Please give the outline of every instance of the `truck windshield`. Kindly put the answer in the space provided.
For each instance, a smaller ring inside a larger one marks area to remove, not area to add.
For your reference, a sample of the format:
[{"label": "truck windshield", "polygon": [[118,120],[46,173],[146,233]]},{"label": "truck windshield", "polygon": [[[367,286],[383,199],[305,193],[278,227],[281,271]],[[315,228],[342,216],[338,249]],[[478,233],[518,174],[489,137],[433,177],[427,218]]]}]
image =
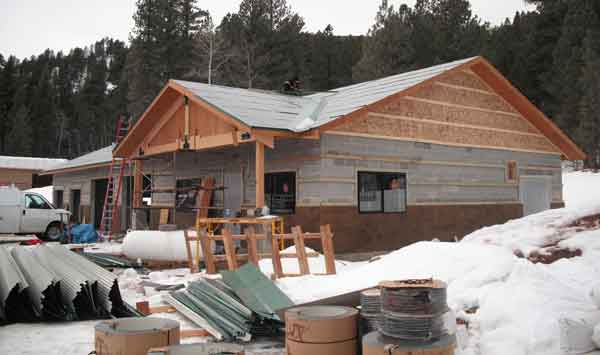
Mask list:
[{"label": "truck windshield", "polygon": [[40,196],[31,194],[27,194],[25,197],[25,207],[29,209],[50,209],[52,208],[50,204],[44,199]]}]

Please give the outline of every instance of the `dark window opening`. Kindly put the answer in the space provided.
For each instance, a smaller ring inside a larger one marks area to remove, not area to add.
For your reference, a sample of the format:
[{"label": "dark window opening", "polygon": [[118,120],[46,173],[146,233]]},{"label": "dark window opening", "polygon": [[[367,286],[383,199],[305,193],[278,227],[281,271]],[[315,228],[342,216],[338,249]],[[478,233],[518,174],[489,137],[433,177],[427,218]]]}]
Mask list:
[{"label": "dark window opening", "polygon": [[53,205],[58,209],[62,209],[64,205],[64,191],[62,190],[55,190],[54,192]]},{"label": "dark window opening", "polygon": [[361,172],[358,172],[358,205],[360,213],[397,213],[406,211],[407,191],[406,174],[402,173]]},{"label": "dark window opening", "polygon": [[283,172],[281,173],[271,173],[265,174],[265,202],[272,214],[295,214],[296,190],[295,172]]}]

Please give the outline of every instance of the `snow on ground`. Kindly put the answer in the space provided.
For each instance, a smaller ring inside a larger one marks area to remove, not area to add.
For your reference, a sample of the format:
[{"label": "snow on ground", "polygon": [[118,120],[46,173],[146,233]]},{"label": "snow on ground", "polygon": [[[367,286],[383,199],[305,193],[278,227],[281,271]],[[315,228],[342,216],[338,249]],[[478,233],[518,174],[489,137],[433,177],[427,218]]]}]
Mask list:
[{"label": "snow on ground", "polygon": [[563,196],[566,206],[570,208],[581,207],[579,206],[585,207],[591,205],[596,205],[600,204],[600,174],[587,171],[565,171],[563,174]]},{"label": "snow on ground", "polygon": [[[407,278],[437,278],[448,282],[448,302],[459,318],[468,322],[468,329],[457,351],[457,355],[490,355],[503,354],[532,355],[561,354],[559,320],[566,317],[576,320],[596,314],[600,317],[600,311],[590,295],[591,290],[600,283],[600,229],[572,226],[573,222],[583,217],[600,213],[600,174],[569,172],[564,175],[564,197],[568,208],[550,211],[479,230],[457,243],[427,242],[416,243],[369,262],[356,263],[336,261],[338,275],[293,277],[277,280],[277,285],[297,303],[376,286],[380,281]],[[20,324],[0,327],[0,354],[86,354],[93,348],[93,326],[96,321],[59,324]],[[154,307],[162,304],[160,293],[140,286],[141,276],[129,270],[120,274],[119,281],[124,298],[131,303],[146,299]],[[548,246],[581,250],[581,256],[559,260],[550,264],[535,264],[517,254],[527,256]],[[184,269],[152,273],[144,277],[150,281],[172,284],[188,282],[201,275],[191,275]],[[282,258],[285,273],[298,273],[298,264],[296,258]],[[309,258],[311,271],[316,273],[324,272],[324,257]],[[183,329],[194,326],[178,314],[158,314],[154,316],[173,318],[181,321]],[[269,276],[273,271],[270,258],[260,262],[261,270]],[[111,245],[89,246],[97,251],[113,252],[119,248]],[[203,340],[186,339],[186,342]]]}]

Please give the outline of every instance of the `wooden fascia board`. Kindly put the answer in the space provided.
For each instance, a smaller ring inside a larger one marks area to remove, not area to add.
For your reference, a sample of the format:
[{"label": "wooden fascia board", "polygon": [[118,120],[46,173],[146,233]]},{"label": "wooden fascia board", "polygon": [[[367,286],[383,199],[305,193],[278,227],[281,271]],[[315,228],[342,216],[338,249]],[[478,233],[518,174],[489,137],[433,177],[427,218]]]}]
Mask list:
[{"label": "wooden fascia board", "polygon": [[[123,147],[127,145],[132,138],[133,135],[131,133],[139,129],[138,127],[142,124],[145,119],[157,103],[163,94],[169,89],[169,85],[165,85],[163,88],[144,112],[133,126],[129,130],[128,134],[124,138],[117,147],[115,147],[113,155],[119,157],[126,158],[127,156],[126,152],[123,152],[124,148]],[[132,153],[131,155],[136,154]]]},{"label": "wooden fascia board", "polygon": [[251,134],[255,139],[257,141],[262,143],[266,146],[272,149],[274,149],[275,145],[274,140],[274,135],[265,132],[261,132],[254,130],[252,130]]},{"label": "wooden fascia board", "polygon": [[184,97],[180,95],[172,105],[152,128],[149,134],[144,137],[142,144],[145,149],[148,144],[157,136],[160,131],[164,126],[175,114],[178,110],[180,108],[184,105]]},{"label": "wooden fascia board", "polygon": [[250,131],[251,127],[241,122],[241,121],[211,104],[205,101],[198,97],[192,92],[188,90],[184,87],[171,80],[168,85],[183,95],[188,97],[188,99],[196,103],[201,107],[214,114],[222,119],[227,123],[235,127],[240,130]]},{"label": "wooden fascia board", "polygon": [[439,74],[418,84],[393,94],[373,103],[366,105],[359,109],[337,118],[315,129],[320,133],[330,130],[354,119],[363,117],[369,113],[405,96],[409,96],[424,88],[431,86],[437,81],[464,69],[468,68],[483,59],[482,57],[476,57],[471,60]]},{"label": "wooden fascia board", "polygon": [[563,131],[542,112],[501,74],[495,67],[486,60],[482,58],[472,65],[471,70],[474,72],[496,92],[501,96],[524,117],[550,140],[562,153],[567,158],[573,160],[584,160],[586,155]]}]

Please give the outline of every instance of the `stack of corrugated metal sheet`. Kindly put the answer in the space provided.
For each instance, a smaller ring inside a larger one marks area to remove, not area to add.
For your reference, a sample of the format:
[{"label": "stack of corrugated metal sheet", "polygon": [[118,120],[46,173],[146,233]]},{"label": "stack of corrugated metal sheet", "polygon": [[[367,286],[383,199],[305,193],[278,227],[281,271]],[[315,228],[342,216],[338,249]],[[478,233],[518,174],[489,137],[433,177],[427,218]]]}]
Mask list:
[{"label": "stack of corrugated metal sheet", "polygon": [[0,313],[8,322],[40,320],[63,320],[107,318],[112,316],[121,317],[140,316],[136,311],[122,300],[117,281],[117,276],[63,246],[57,245],[52,246],[40,245],[33,247],[16,247],[11,250],[0,248],[0,310],[5,309]]},{"label": "stack of corrugated metal sheet", "polygon": [[163,299],[199,326],[207,330],[218,340],[237,340],[249,341],[252,336],[264,336],[281,334],[283,330],[283,324],[275,312],[280,308],[286,308],[294,305],[284,294],[252,264],[248,264],[236,271],[223,273],[223,282],[218,280],[202,279],[190,283],[185,290],[171,293]]},{"label": "stack of corrugated metal sheet", "polygon": [[35,313],[33,304],[28,293],[29,285],[16,262],[7,249],[0,247],[0,319],[10,322],[19,321],[29,321],[35,319]]}]

